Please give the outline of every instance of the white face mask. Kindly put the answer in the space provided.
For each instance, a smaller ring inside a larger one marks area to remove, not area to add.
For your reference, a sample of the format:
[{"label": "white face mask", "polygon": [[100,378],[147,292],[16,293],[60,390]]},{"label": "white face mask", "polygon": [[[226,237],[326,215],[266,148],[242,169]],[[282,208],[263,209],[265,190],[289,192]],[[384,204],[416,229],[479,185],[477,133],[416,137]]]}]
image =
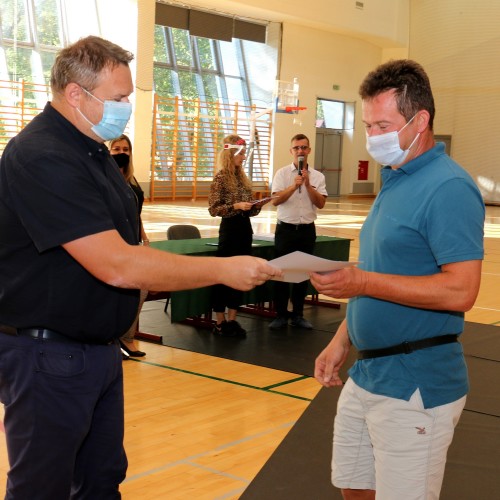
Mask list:
[{"label": "white face mask", "polygon": [[414,115],[400,130],[374,136],[367,136],[366,148],[368,152],[374,160],[383,165],[398,165],[404,162],[411,149],[420,135],[419,132],[406,151],[401,149],[399,141],[399,133],[414,119],[416,115]]}]

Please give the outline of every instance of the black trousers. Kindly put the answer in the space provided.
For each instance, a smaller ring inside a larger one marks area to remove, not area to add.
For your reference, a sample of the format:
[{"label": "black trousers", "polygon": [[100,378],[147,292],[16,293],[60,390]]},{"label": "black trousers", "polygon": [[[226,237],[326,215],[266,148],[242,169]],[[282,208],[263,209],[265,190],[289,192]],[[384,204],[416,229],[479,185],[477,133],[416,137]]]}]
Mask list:
[{"label": "black trousers", "polygon": [[36,339],[0,333],[0,400],[5,406],[5,428],[10,470],[8,474],[6,500],[111,500],[120,498],[119,485],[125,478],[127,461],[123,445],[124,417],[122,356],[118,344],[96,345]]},{"label": "black trousers", "polygon": [[[253,232],[250,220],[248,216],[244,215],[236,215],[232,217],[222,218],[219,230],[219,244],[217,254],[220,257],[226,257],[244,255],[251,255],[252,249],[252,236]],[[215,285],[212,289],[212,303],[214,312],[225,312],[226,307],[232,309],[238,309],[242,302],[243,292],[223,285]]]},{"label": "black trousers", "polygon": [[[295,251],[301,251],[309,254],[313,254],[315,245],[316,235],[315,223],[296,226],[277,222],[275,234],[275,256],[279,257]],[[307,280],[301,283],[292,284],[281,282],[275,282],[274,287],[274,298],[275,306],[278,316],[288,317],[288,303],[290,298],[292,303],[292,316],[302,316],[309,281]]]}]

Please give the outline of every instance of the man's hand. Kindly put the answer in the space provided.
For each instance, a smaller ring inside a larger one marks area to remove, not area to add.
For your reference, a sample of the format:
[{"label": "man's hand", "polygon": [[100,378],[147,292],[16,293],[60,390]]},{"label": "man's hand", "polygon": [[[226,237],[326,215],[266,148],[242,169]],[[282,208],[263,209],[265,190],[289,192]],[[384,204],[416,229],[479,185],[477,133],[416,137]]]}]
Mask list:
[{"label": "man's hand", "polygon": [[302,176],[303,186],[305,186],[307,188],[310,184],[309,174],[309,170],[308,169],[304,169],[303,168],[301,178]]},{"label": "man's hand", "polygon": [[298,174],[295,177],[294,190],[300,187],[300,186],[304,185],[305,181],[305,175],[307,171],[306,170],[302,170],[302,175]]},{"label": "man's hand", "polygon": [[219,258],[223,267],[220,271],[221,283],[226,285],[232,288],[244,291],[250,290],[274,277],[281,277],[284,272],[268,264],[266,260],[260,258],[249,256],[235,256],[237,257]]},{"label": "man's hand", "polygon": [[344,320],[332,340],[316,359],[314,376],[319,383],[326,387],[340,386],[344,384],[339,375],[339,370],[343,365],[348,355],[351,345],[347,334],[346,321]]},{"label": "man's hand", "polygon": [[359,268],[352,266],[325,274],[311,273],[310,277],[312,285],[320,293],[335,298],[349,298],[364,294],[367,280],[367,273]]}]

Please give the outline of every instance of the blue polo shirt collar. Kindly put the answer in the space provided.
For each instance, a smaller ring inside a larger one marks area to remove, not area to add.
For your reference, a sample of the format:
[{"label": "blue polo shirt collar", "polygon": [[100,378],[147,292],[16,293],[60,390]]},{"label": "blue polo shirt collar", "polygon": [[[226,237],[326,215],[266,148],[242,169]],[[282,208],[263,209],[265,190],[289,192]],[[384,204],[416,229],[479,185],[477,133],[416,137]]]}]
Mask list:
[{"label": "blue polo shirt collar", "polygon": [[411,175],[432,162],[437,157],[445,153],[445,147],[444,143],[437,143],[434,147],[395,170],[388,166],[384,166],[381,173],[384,182],[392,177],[404,174]]}]

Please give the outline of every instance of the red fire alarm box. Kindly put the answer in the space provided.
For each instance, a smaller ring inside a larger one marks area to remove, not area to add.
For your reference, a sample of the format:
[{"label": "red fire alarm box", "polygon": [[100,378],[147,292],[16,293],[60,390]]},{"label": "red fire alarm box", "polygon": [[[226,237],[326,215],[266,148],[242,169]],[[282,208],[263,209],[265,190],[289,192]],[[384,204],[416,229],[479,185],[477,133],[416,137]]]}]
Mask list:
[{"label": "red fire alarm box", "polygon": [[358,163],[358,180],[368,180],[368,169],[369,161],[364,160],[360,160]]}]

